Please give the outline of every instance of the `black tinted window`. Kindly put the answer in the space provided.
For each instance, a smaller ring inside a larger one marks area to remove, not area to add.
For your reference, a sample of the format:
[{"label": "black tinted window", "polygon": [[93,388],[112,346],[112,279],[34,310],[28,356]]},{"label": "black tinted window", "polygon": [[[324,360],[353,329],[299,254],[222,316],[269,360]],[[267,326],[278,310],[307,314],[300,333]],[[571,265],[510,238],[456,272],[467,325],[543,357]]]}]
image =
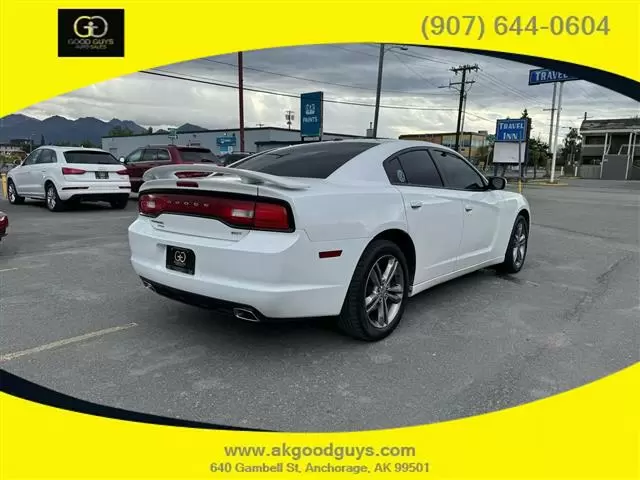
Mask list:
[{"label": "black tinted window", "polygon": [[64,156],[66,163],[73,164],[118,164],[120,163],[114,156],[107,152],[93,151],[68,151],[64,152]]},{"label": "black tinted window", "polygon": [[404,172],[407,183],[414,185],[428,186],[433,187],[442,187],[443,184],[439,174],[431,158],[426,150],[418,150],[404,153],[399,156],[399,162]]},{"label": "black tinted window", "polygon": [[406,178],[399,161],[397,156],[389,161],[385,162],[385,170],[389,179],[392,184],[396,184],[401,183],[403,184],[407,182]]},{"label": "black tinted window", "polygon": [[234,164],[232,168],[237,168],[265,173],[280,176],[316,178],[326,178],[340,167],[359,154],[377,145],[373,142],[316,142],[312,144],[285,147],[272,150],[249,157]]},{"label": "black tinted window", "polygon": [[479,174],[469,165],[465,161],[458,157],[449,153],[436,150],[432,151],[433,158],[439,170],[443,175],[448,188],[472,190],[479,190],[484,189],[484,184]]},{"label": "black tinted window", "polygon": [[213,162],[217,163],[218,161],[217,157],[209,149],[199,148],[180,148],[179,150],[182,160],[186,162]]}]

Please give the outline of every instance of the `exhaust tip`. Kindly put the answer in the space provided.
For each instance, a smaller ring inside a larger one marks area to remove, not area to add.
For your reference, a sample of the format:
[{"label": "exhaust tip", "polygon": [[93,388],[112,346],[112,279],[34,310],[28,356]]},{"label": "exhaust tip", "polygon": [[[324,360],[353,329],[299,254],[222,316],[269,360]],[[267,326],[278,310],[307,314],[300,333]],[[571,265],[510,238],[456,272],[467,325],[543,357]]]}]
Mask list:
[{"label": "exhaust tip", "polygon": [[142,280],[142,283],[144,287],[154,292],[155,292],[155,289],[153,285],[147,281],[146,280]]},{"label": "exhaust tip", "polygon": [[254,313],[250,310],[242,308],[234,308],[233,311],[234,316],[239,319],[252,322],[258,322],[260,321]]}]

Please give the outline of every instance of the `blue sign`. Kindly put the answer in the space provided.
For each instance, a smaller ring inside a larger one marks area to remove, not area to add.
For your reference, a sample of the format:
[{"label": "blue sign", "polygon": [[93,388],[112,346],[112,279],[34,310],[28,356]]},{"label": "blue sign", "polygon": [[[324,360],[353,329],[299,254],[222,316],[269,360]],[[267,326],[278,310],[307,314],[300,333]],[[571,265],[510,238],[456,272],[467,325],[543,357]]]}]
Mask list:
[{"label": "blue sign", "polygon": [[236,145],[236,137],[234,136],[222,136],[216,138],[216,144],[220,147],[225,147],[225,151],[227,147],[231,147]]},{"label": "blue sign", "polygon": [[526,140],[528,125],[528,118],[521,118],[519,119],[503,119],[497,121],[495,142],[522,142]]},{"label": "blue sign", "polygon": [[301,137],[317,137],[321,138],[322,134],[323,120],[323,92],[314,92],[310,93],[301,94],[300,127]]},{"label": "blue sign", "polygon": [[579,80],[579,78],[570,76],[563,73],[544,68],[542,69],[535,69],[529,71],[529,85],[536,85],[559,82],[572,81]]}]

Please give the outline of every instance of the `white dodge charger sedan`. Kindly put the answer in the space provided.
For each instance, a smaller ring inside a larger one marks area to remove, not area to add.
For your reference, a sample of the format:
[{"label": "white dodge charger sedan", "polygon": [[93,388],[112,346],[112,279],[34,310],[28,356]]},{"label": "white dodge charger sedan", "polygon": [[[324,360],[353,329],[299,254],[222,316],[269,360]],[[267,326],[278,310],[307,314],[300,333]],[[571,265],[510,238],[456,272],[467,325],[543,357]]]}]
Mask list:
[{"label": "white dodge charger sedan", "polygon": [[228,167],[204,165],[176,165],[156,167],[146,172],[139,198],[139,217],[128,227],[132,266],[145,286],[163,296],[194,305],[229,310],[239,319],[256,322],[307,317],[335,317],[344,332],[363,340],[376,341],[390,334],[400,322],[408,298],[433,286],[484,267],[497,266],[510,274],[520,271],[525,261],[531,218],[528,202],[522,195],[504,190],[507,181],[499,177],[486,178],[457,152],[438,145],[415,141],[361,139],[310,143],[279,148],[249,156]]},{"label": "white dodge charger sedan", "polygon": [[113,155],[106,151],[94,148],[43,146],[36,149],[17,167],[9,171],[7,177],[7,192],[10,203],[15,204],[23,203],[25,198],[44,199],[47,207],[50,211],[61,211],[68,202],[89,201],[105,201],[110,203],[113,208],[124,209],[127,205],[131,188],[128,172]]}]

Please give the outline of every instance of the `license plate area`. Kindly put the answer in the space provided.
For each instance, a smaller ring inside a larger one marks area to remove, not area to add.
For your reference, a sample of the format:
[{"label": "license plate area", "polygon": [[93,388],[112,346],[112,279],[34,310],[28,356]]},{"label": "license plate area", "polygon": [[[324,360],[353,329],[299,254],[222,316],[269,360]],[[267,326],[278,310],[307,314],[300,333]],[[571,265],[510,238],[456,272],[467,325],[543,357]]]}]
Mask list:
[{"label": "license plate area", "polygon": [[166,247],[166,269],[172,270],[191,275],[194,275],[195,271],[195,253],[189,249],[181,247],[169,246]]},{"label": "license plate area", "polygon": [[109,176],[108,172],[95,172],[95,175],[96,179],[108,179],[109,177]]}]

